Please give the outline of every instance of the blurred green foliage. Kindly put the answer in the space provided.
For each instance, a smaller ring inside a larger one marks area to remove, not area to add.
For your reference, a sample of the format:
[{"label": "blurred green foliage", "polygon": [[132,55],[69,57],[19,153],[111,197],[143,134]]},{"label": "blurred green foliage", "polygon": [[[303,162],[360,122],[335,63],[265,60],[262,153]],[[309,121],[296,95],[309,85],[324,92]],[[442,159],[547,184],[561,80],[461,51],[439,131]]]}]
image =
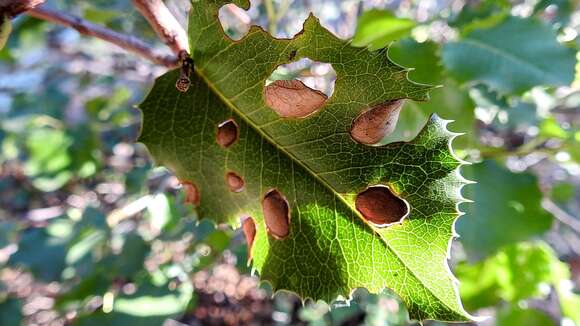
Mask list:
[{"label": "blurred green foliage", "polygon": [[[250,280],[246,248],[238,232],[198,220],[169,173],[154,166],[143,147],[134,143],[141,119],[131,107],[140,101],[157,68],[124,55],[99,41],[81,38],[75,32],[23,16],[13,21],[11,30],[2,23],[0,45],[12,31],[0,56],[0,326],[37,323],[109,325],[126,324],[161,325],[168,317],[191,324],[224,319],[219,309],[241,317],[245,308],[256,321],[262,309],[267,317],[257,323],[408,325],[405,307],[387,290],[378,297],[357,289],[349,303],[308,303],[303,307],[294,295],[279,292],[272,301],[266,284],[256,291],[266,292],[266,299],[246,294],[225,296],[226,291],[208,292],[208,284],[227,283],[220,278],[198,285],[193,277],[224,263],[234,266]],[[464,169],[464,176],[479,183],[465,187],[462,195],[476,202],[460,206],[466,213],[456,225],[460,238],[453,245],[452,263],[467,309],[479,315],[491,315],[496,325],[553,325],[568,322],[580,325],[577,270],[569,268],[579,261],[578,235],[580,139],[579,78],[574,69],[578,52],[577,3],[567,0],[516,1],[482,0],[451,7],[447,2],[421,0],[363,13],[354,44],[379,48],[390,44],[389,55],[396,63],[413,68],[408,78],[421,83],[444,86],[432,90],[429,103],[406,102],[396,129],[383,143],[412,139],[432,112],[454,121],[449,129],[467,134],[455,139],[452,145],[463,158],[476,164]],[[57,0],[53,5],[108,27],[153,41],[154,34],[129,3],[100,0],[82,4]],[[301,2],[293,2],[280,24],[296,24],[297,14],[308,11]],[[346,5],[325,7],[329,21],[344,25]],[[252,13],[254,21],[268,20],[262,3]],[[560,211],[547,210],[546,200],[553,201]],[[243,281],[236,281],[233,289],[242,289]],[[437,8],[425,14],[425,8]]]}]

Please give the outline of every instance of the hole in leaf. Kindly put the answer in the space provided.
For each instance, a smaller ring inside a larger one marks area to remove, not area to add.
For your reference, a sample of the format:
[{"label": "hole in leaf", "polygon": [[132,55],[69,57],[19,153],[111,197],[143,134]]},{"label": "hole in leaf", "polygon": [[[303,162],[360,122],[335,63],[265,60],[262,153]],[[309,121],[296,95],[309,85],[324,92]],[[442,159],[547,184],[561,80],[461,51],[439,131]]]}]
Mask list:
[{"label": "hole in leaf", "polygon": [[284,118],[304,118],[314,113],[324,106],[330,96],[332,95],[336,78],[336,73],[330,64],[326,63],[315,62],[307,58],[295,62],[277,67],[266,82],[264,90],[264,97],[267,106],[271,108],[280,116]]},{"label": "hole in leaf", "polygon": [[399,222],[409,214],[409,206],[407,202],[391,192],[389,188],[385,186],[372,186],[357,195],[355,202],[355,207],[367,221],[368,221],[379,227],[384,227]]},{"label": "hole in leaf", "polygon": [[233,119],[229,119],[219,124],[217,134],[216,140],[219,145],[225,148],[230,146],[235,143],[239,136],[239,127]]},{"label": "hole in leaf", "polygon": [[245,36],[252,25],[260,26],[263,30],[268,32],[272,36],[278,39],[291,39],[301,32],[310,12],[319,19],[322,26],[336,36],[342,39],[348,39],[352,38],[352,29],[344,24],[336,24],[336,18],[333,14],[329,15],[329,10],[332,12],[342,12],[344,5],[339,1],[335,3],[315,1],[307,5],[300,1],[271,1],[270,4],[274,13],[279,13],[292,12],[292,15],[282,15],[273,19],[279,23],[273,23],[273,20],[265,19],[263,13],[268,11],[267,4],[263,1],[250,0],[250,6],[248,10],[240,8],[233,4],[227,4],[221,7],[218,15],[220,23],[227,36],[234,40],[239,40]]},{"label": "hole in leaf", "polygon": [[243,38],[249,31],[251,24],[251,19],[247,12],[240,8],[234,4],[226,4],[220,8],[218,13],[218,17],[223,29],[224,33],[231,39],[237,41]]},{"label": "hole in leaf", "polygon": [[360,143],[370,145],[377,144],[386,136],[392,133],[395,129],[404,100],[394,100],[376,106],[361,113],[354,121],[351,128],[351,135],[353,139]]},{"label": "hole in leaf", "polygon": [[182,181],[181,183],[183,190],[184,188],[185,196],[185,203],[187,204],[191,204],[195,206],[199,206],[200,200],[200,193],[197,187],[194,183],[187,181]]},{"label": "hole in leaf", "polygon": [[252,248],[256,233],[256,226],[252,218],[252,217],[249,216],[242,219],[242,229],[246,239],[248,250],[248,261],[251,260],[252,256]]},{"label": "hole in leaf", "polygon": [[237,174],[233,172],[228,172],[226,175],[226,182],[230,190],[231,191],[236,193],[239,192],[243,191],[245,183],[242,177]]},{"label": "hole in leaf", "polygon": [[282,239],[289,235],[290,212],[288,202],[286,199],[277,189],[271,189],[266,193],[262,202],[263,213],[268,233],[278,239]]}]

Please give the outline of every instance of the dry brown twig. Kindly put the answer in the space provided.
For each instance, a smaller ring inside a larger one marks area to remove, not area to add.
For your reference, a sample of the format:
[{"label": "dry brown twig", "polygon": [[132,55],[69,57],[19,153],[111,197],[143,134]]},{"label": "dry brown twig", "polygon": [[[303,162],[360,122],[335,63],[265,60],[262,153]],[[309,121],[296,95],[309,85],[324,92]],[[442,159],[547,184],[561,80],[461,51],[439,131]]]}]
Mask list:
[{"label": "dry brown twig", "polygon": [[183,51],[188,52],[188,38],[186,32],[169,10],[165,4],[160,0],[132,0],[133,4],[149,23],[163,42],[172,49],[173,53],[178,55]]},{"label": "dry brown twig", "polygon": [[41,5],[45,0],[0,0],[0,11],[9,17],[14,17],[22,12],[34,17],[64,26],[73,28],[83,35],[95,37],[116,45],[128,51],[141,56],[155,63],[171,68],[178,66],[180,59],[180,53],[188,52],[188,41],[186,32],[161,0],[133,0],[134,5],[148,21],[160,38],[172,50],[173,55],[159,53],[151,46],[137,37],[120,33],[103,26],[89,22],[79,17],[66,13],[53,10]]}]

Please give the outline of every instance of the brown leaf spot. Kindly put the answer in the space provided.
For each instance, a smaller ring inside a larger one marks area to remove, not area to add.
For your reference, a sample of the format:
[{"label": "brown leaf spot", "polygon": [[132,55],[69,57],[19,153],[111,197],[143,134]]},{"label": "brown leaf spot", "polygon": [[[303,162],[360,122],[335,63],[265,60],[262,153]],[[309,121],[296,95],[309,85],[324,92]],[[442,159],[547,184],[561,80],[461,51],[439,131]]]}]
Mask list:
[{"label": "brown leaf spot", "polygon": [[290,212],[288,202],[286,199],[277,189],[271,189],[266,193],[262,202],[263,213],[268,233],[278,239],[282,239],[289,235]]},{"label": "brown leaf spot", "polygon": [[393,194],[389,188],[385,186],[372,186],[357,195],[355,202],[355,206],[356,208],[366,220],[380,227],[384,227],[394,223],[400,222],[409,213],[409,207],[406,201]]},{"label": "brown leaf spot", "polygon": [[185,203],[187,204],[191,204],[195,206],[199,206],[200,200],[200,193],[197,187],[194,183],[187,181],[181,181],[181,184],[185,192]]},{"label": "brown leaf spot", "polygon": [[242,229],[245,236],[248,248],[248,261],[251,260],[252,256],[252,248],[256,233],[256,226],[252,218],[253,217],[248,216],[242,219]]},{"label": "brown leaf spot", "polygon": [[362,144],[372,145],[377,143],[394,131],[404,100],[395,100],[378,105],[360,114],[354,121],[351,130],[351,137]]},{"label": "brown leaf spot", "polygon": [[231,192],[241,192],[244,188],[245,183],[242,177],[237,174],[234,172],[228,172],[226,175],[226,182]]},{"label": "brown leaf spot", "polygon": [[315,112],[323,106],[328,98],[325,94],[317,90],[312,89],[307,86],[300,80],[276,80],[265,87],[264,91],[266,104],[276,112],[280,116],[284,118],[304,118]]},{"label": "brown leaf spot", "polygon": [[230,146],[238,140],[239,136],[239,128],[236,122],[232,119],[228,119],[218,125],[218,128],[216,140],[219,145],[225,148]]}]

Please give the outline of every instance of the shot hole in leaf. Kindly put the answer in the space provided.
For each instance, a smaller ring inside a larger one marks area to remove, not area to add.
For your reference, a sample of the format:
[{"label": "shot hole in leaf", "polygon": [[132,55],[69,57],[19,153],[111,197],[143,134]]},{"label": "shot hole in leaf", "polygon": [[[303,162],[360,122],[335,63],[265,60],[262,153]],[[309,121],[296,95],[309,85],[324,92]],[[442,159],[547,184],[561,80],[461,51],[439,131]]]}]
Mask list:
[{"label": "shot hole in leaf", "polygon": [[219,9],[218,16],[220,23],[225,34],[231,39],[235,41],[239,41],[249,32],[251,25],[251,19],[247,12],[234,4],[226,4]]},{"label": "shot hole in leaf", "polygon": [[185,203],[187,204],[191,204],[195,206],[199,206],[200,200],[200,192],[197,186],[193,183],[189,181],[181,181],[181,184],[183,189],[185,193]]},{"label": "shot hole in leaf", "polygon": [[262,207],[265,221],[268,233],[277,239],[283,239],[288,236],[289,232],[290,216],[290,211],[288,202],[284,196],[276,189],[270,189],[265,195],[262,202]]},{"label": "shot hole in leaf", "polygon": [[404,100],[394,100],[377,105],[361,113],[353,122],[350,133],[353,139],[360,143],[368,145],[373,145],[378,143],[386,136],[392,133],[395,129]]},{"label": "shot hole in leaf", "polygon": [[248,261],[250,261],[252,257],[252,248],[256,233],[256,226],[254,221],[252,217],[248,216],[243,218],[241,222],[242,226],[242,230],[246,239],[248,250]]},{"label": "shot hole in leaf", "polygon": [[379,185],[370,187],[358,194],[355,201],[355,206],[357,210],[365,219],[374,225],[380,227],[385,227],[394,223],[400,222],[409,214],[409,206],[407,202],[396,195],[386,186]]},{"label": "shot hole in leaf", "polygon": [[218,144],[224,148],[228,147],[235,143],[239,137],[239,128],[236,122],[232,119],[228,119],[218,125],[216,140]]},{"label": "shot hole in leaf", "polygon": [[[334,84],[336,77],[336,73],[330,64],[312,61],[308,57],[288,64],[279,66],[271,75],[266,82],[264,89],[264,98],[266,105],[276,112],[281,118],[304,118],[316,112],[323,107],[331,96],[334,90]],[[295,55],[292,51],[291,56]]]},{"label": "shot hole in leaf", "polygon": [[226,182],[231,192],[235,192],[236,193],[240,192],[244,190],[245,182],[243,178],[234,172],[228,172],[226,175]]}]

